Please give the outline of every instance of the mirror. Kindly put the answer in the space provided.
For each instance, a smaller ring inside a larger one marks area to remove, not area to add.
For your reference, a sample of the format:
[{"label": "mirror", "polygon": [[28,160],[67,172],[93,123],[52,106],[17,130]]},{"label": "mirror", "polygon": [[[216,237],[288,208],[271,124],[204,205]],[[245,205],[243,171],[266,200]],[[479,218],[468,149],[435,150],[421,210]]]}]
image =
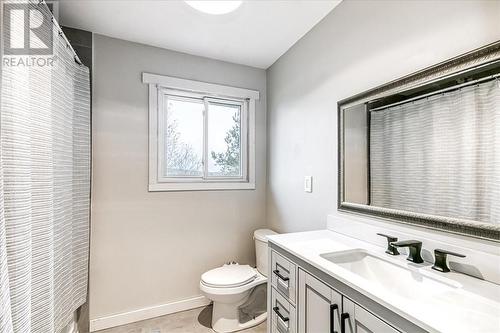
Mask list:
[{"label": "mirror", "polygon": [[338,106],[339,118],[339,210],[379,216],[402,222],[496,241],[500,241],[500,42],[474,51],[340,102]]}]

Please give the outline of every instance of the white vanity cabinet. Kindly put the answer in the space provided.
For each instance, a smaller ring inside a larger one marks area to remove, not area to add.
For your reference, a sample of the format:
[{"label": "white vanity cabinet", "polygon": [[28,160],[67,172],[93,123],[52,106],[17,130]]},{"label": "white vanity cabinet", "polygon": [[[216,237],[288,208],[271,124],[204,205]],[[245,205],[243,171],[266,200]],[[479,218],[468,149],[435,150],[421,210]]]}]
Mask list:
[{"label": "white vanity cabinet", "polygon": [[299,292],[298,312],[299,332],[309,333],[324,332],[340,332],[340,314],[342,310],[342,295],[337,292],[309,274],[299,268],[299,284],[298,288]]},{"label": "white vanity cabinet", "polygon": [[299,268],[298,291],[299,289],[298,314],[298,322],[299,332],[310,333],[330,333],[334,332],[341,333],[398,333],[399,331],[395,329],[377,317],[317,279],[315,277]]},{"label": "white vanity cabinet", "polygon": [[346,332],[353,333],[398,333],[399,331],[394,328],[365,309],[352,301],[346,297],[343,297],[343,313],[349,314],[348,322],[346,322]]},{"label": "white vanity cabinet", "polygon": [[334,288],[313,275],[300,265],[284,255],[270,249],[271,267],[270,271],[269,302],[269,321],[268,333],[397,333],[401,332],[390,325]]}]

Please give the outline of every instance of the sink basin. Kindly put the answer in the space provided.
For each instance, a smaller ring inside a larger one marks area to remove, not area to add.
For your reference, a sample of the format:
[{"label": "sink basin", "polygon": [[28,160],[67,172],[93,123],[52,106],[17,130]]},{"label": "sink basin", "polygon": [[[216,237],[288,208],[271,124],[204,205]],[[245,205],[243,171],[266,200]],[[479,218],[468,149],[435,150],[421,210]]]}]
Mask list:
[{"label": "sink basin", "polygon": [[386,260],[363,249],[350,250],[321,254],[321,257],[362,278],[373,284],[390,292],[406,298],[419,299],[455,290],[460,287],[460,284],[440,277],[432,273],[422,271],[420,268],[411,266],[411,264],[403,264],[399,265]]}]

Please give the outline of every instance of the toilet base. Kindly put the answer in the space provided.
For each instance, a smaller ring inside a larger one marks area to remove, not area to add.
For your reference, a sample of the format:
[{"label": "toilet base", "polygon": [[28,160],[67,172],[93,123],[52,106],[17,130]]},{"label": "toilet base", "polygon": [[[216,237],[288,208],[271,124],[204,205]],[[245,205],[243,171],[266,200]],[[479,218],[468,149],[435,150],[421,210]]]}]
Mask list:
[{"label": "toilet base", "polygon": [[267,319],[267,311],[261,314],[255,318],[244,323],[239,323],[239,317],[238,308],[233,304],[226,304],[222,303],[214,302],[213,306],[212,319],[212,329],[216,332],[221,333],[225,333],[234,332],[252,327],[258,325],[263,322]]},{"label": "toilet base", "polygon": [[263,282],[249,290],[239,295],[240,296],[239,300],[232,299],[236,302],[229,303],[225,302],[223,298],[221,301],[214,300],[212,314],[212,329],[219,333],[226,333],[233,332],[249,328],[257,325],[263,322],[267,319],[267,284],[263,278]]}]

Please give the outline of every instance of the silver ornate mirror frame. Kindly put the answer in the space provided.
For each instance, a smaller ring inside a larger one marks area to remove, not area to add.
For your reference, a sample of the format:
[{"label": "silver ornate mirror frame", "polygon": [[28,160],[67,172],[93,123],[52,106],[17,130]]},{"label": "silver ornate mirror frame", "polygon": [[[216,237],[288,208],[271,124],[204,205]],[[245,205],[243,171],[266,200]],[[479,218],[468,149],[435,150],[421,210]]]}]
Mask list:
[{"label": "silver ornate mirror frame", "polygon": [[500,226],[476,221],[417,213],[348,202],[344,201],[344,127],[343,110],[356,105],[376,100],[441,80],[468,70],[500,60],[500,41],[496,42],[409,75],[362,93],[338,102],[338,210],[389,219],[401,223],[439,230],[447,232],[500,242]]}]

